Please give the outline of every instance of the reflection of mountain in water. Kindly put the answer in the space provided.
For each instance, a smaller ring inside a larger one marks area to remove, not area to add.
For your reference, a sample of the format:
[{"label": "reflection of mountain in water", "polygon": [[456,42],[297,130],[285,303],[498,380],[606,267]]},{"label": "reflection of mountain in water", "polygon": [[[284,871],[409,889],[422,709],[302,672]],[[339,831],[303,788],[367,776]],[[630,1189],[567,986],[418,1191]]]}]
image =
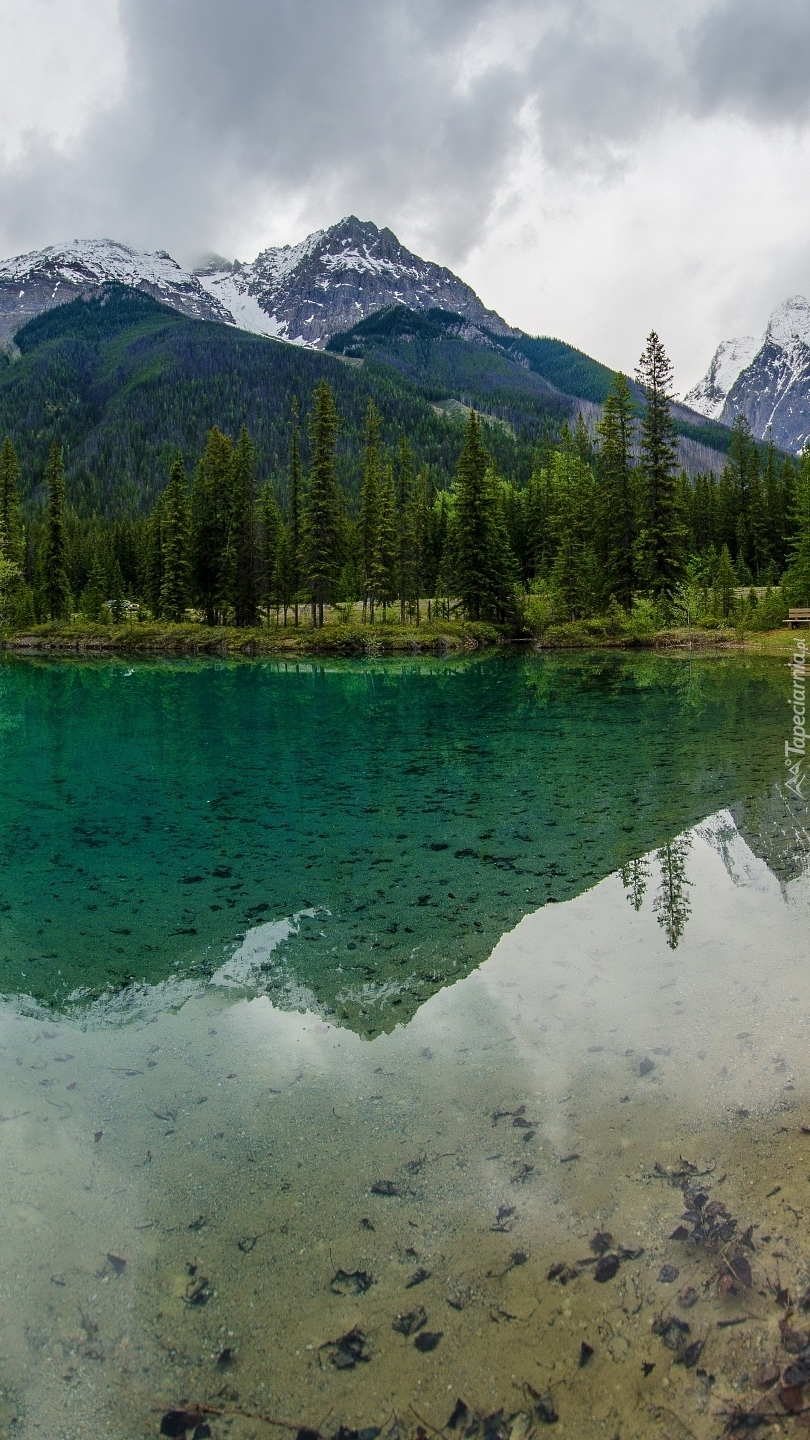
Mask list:
[{"label": "reflection of mountain in water", "polygon": [[[406,1020],[433,991],[471,971],[527,911],[571,898],[638,857],[657,850],[658,915],[671,943],[676,943],[688,913],[687,854],[672,837],[722,808],[733,810],[755,832],[783,760],[784,668],[756,658],[696,661],[656,656],[481,657],[468,661],[122,665],[4,664],[0,672],[5,727],[0,733],[3,880],[0,896],[0,989],[51,1004],[175,976],[210,978],[238,952],[233,981],[250,951],[253,982],[283,1005],[314,1004],[361,1033],[372,1034]],[[259,927],[274,940],[259,955],[249,938]]]}]

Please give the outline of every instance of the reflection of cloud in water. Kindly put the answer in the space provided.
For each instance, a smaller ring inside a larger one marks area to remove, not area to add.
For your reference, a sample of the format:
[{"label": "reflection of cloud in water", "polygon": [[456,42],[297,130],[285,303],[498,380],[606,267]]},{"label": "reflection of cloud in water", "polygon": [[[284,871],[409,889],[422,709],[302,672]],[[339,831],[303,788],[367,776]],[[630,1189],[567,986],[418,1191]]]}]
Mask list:
[{"label": "reflection of cloud in water", "polygon": [[[468,1043],[473,1023],[480,1039],[504,1031],[543,1092],[562,1096],[570,1085],[582,1082],[625,1085],[632,1099],[643,1099],[646,1087],[665,1085],[668,1093],[704,1111],[740,1105],[751,1108],[774,1096],[772,1052],[782,1048],[798,1075],[805,1072],[806,1035],[810,1029],[810,981],[805,906],[788,902],[780,881],[750,850],[725,811],[689,834],[692,915],[675,956],[651,896],[644,898],[638,910],[628,906],[620,876],[612,876],[565,906],[548,906],[521,921],[475,974],[430,1000],[415,1023],[431,1024],[447,1046]],[[653,1059],[653,1067],[644,1078],[638,1073],[641,1059]]]}]

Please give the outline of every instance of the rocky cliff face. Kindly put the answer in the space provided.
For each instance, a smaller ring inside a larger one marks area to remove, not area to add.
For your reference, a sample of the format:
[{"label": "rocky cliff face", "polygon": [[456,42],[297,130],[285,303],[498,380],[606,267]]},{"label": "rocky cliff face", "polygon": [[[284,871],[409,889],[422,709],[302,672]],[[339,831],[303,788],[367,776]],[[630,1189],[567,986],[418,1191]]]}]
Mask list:
[{"label": "rocky cliff face", "polygon": [[167,253],[138,251],[114,241],[90,240],[54,246],[0,263],[0,344],[8,342],[22,325],[44,311],[80,297],[87,298],[107,282],[114,281],[137,288],[191,317],[232,323],[232,318],[219,301],[204,289],[197,278],[180,267]]},{"label": "rocky cliff face", "polygon": [[266,249],[250,264],[214,262],[194,272],[205,289],[224,306],[244,328],[321,348],[333,334],[347,330],[372,313],[398,303],[418,312],[436,307],[462,315],[465,319],[504,335],[517,334],[494,312],[486,309],[473,290],[449,270],[422,259],[405,249],[392,232],[351,216],[324,231],[314,232],[298,245]]},{"label": "rocky cliff face", "polygon": [[482,304],[473,290],[451,271],[410,253],[391,231],[350,216],[326,230],[315,232],[296,245],[266,249],[250,264],[216,258],[191,274],[165,252],[142,252],[111,240],[74,241],[0,262],[0,344],[7,343],[21,326],[43,311],[81,296],[86,298],[106,282],[114,281],[138,288],[187,315],[234,325],[245,330],[321,349],[332,335],[348,329],[370,314],[397,303],[418,311],[436,307],[452,311],[503,336],[520,334]]},{"label": "rocky cliff face", "polygon": [[741,340],[725,342],[718,349],[706,376],[684,399],[694,409],[731,426],[739,413],[745,414],[756,437],[764,440],[770,427],[775,443],[780,447],[798,454],[810,436],[810,302],[802,296],[794,296],[777,308],[771,316],[764,336],[757,341],[747,337]]}]

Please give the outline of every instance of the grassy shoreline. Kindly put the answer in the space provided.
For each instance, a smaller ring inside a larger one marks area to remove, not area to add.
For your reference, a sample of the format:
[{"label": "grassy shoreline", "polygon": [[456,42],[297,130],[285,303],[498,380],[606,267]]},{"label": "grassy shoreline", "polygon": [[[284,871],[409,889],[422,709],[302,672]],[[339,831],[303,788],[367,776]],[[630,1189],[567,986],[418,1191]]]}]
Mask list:
[{"label": "grassy shoreline", "polygon": [[474,651],[501,645],[549,651],[654,649],[715,651],[744,650],[788,656],[801,633],[783,628],[772,631],[703,630],[667,629],[640,635],[608,633],[595,626],[557,626],[541,637],[518,633],[509,628],[481,622],[454,621],[419,625],[379,624],[328,624],[316,630],[308,625],[246,629],[207,626],[197,623],[174,624],[153,622],[107,625],[76,621],[68,624],[45,623],[17,633],[0,633],[0,651],[19,654],[62,654],[237,655],[334,654],[353,655]]}]

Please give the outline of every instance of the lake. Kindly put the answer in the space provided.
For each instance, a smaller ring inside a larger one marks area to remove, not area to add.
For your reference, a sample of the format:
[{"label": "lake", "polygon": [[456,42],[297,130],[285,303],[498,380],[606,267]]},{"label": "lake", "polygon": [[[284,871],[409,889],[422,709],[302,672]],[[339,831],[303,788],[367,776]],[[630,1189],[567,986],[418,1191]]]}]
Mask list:
[{"label": "lake", "polygon": [[521,1439],[554,1423],[561,1434],[715,1436],[777,1411],[788,1428],[806,1383],[788,1370],[809,1340],[810,1254],[805,1221],[810,1154],[810,844],[807,803],[785,784],[793,682],[787,662],[761,657],[603,654],[246,662],[0,662],[0,1203],[0,1435],[143,1437],[207,1426],[215,1437],[374,1429],[400,1437],[435,1432]]}]

